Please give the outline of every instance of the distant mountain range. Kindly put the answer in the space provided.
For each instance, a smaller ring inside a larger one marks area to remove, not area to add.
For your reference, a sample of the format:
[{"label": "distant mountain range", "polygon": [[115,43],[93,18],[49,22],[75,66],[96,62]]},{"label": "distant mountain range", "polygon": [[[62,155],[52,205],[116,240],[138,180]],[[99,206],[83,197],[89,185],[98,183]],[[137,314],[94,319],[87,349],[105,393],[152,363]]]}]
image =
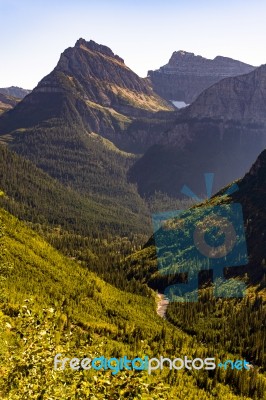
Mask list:
[{"label": "distant mountain range", "polygon": [[12,87],[2,88],[0,88],[0,93],[20,99],[22,99],[28,94],[32,91],[30,90],[29,90],[14,86],[10,86]]},{"label": "distant mountain range", "polygon": [[0,88],[0,114],[11,109],[23,98],[32,91],[26,90],[18,87],[12,86],[13,87],[4,88]]},{"label": "distant mountain range", "polygon": [[12,97],[12,96],[0,93],[0,114],[11,109],[18,103],[19,99]]},{"label": "distant mountain range", "polygon": [[150,195],[157,191],[165,192],[173,196],[181,196],[181,187],[185,184],[197,193],[202,194],[204,190],[202,177],[204,172],[215,172],[215,191],[231,181],[238,178],[246,172],[259,154],[266,146],[266,66],[263,65],[248,74],[224,79],[203,92],[190,106],[180,111],[172,128],[164,132],[163,138],[146,152],[143,157],[138,160],[129,173],[130,180],[137,183],[141,195]]},{"label": "distant mountain range", "polygon": [[247,73],[253,71],[255,67],[239,61],[226,57],[218,56],[213,59],[208,59],[198,55],[184,51],[175,51],[166,65],[155,71],[148,71],[148,77],[156,93],[167,100],[182,101],[188,104],[192,103],[202,91],[224,78],[231,77]]}]

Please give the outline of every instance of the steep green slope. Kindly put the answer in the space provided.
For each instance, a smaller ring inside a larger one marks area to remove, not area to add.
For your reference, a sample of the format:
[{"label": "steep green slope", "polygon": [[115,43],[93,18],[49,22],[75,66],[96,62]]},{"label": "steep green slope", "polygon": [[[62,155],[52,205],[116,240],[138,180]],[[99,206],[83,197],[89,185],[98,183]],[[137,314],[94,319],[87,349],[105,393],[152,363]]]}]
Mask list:
[{"label": "steep green slope", "polygon": [[139,287],[138,291],[143,292],[142,287],[136,283],[131,283],[125,278],[121,279],[122,270],[114,267],[127,255],[139,248],[147,239],[150,227],[150,221],[148,215],[147,207],[133,189],[120,198],[121,188],[117,198],[107,195],[83,194],[73,189],[69,185],[65,186],[57,180],[52,178],[37,167],[31,162],[12,152],[5,147],[0,145],[0,185],[5,195],[0,197],[0,204],[14,215],[23,220],[55,247],[68,256],[79,260],[91,270],[96,272],[109,282],[119,287],[131,291],[137,290],[135,285]]},{"label": "steep green slope", "polygon": [[[211,399],[240,399],[228,387],[206,372],[195,371],[173,374],[165,369],[162,373],[149,376],[146,371],[121,372],[114,376],[110,371],[72,371],[68,368],[63,371],[53,371],[53,358],[59,352],[67,357],[124,356],[132,357],[139,356],[173,355],[206,356],[206,349],[201,345],[196,345],[193,339],[174,328],[156,315],[153,294],[143,297],[120,291],[105,283],[94,274],[61,255],[30,229],[0,208],[0,271],[1,275],[0,326],[0,391],[2,399],[6,400],[47,399],[119,399],[170,399],[174,397],[181,399],[199,398],[204,400]],[[231,384],[233,389],[237,381],[242,382],[245,377],[239,373]],[[261,377],[257,374],[255,388],[258,395]],[[222,382],[227,382],[225,374],[221,373],[218,379]],[[250,375],[255,379],[252,370]]]},{"label": "steep green slope", "polygon": [[[125,290],[143,292],[143,287],[135,281],[129,282],[125,276],[121,280],[121,274],[125,275],[119,266],[119,262],[126,256],[140,247],[146,241],[151,228],[147,207],[134,190],[127,191],[123,197],[118,197],[121,192],[121,187],[116,198],[107,195],[83,194],[49,176],[31,162],[12,152],[6,147],[0,145],[0,185],[5,195],[0,197],[0,204],[11,213],[24,221],[56,248],[68,256],[78,260],[109,282]],[[102,142],[96,138],[100,145]],[[113,152],[117,150],[111,147]]]}]

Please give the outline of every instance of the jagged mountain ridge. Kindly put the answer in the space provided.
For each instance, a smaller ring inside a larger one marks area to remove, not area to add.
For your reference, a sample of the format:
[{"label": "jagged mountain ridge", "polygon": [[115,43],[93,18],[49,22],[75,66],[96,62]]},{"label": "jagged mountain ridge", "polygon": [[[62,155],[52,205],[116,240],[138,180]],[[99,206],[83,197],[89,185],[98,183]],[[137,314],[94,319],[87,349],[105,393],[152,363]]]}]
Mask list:
[{"label": "jagged mountain ridge", "polygon": [[[141,159],[137,161],[130,171],[129,176],[132,182],[137,182],[141,194],[149,195],[157,191],[162,191],[174,196],[181,196],[181,189],[184,184],[188,185],[198,194],[204,193],[203,176],[204,172],[215,172],[215,191],[223,186],[245,174],[258,155],[266,146],[266,69],[264,65],[249,73],[236,77],[226,78],[207,89],[199,96],[195,102],[188,107],[180,111],[173,128],[168,130],[158,144],[150,148]],[[154,181],[154,174],[158,179]]]},{"label": "jagged mountain ridge", "polygon": [[168,100],[184,101],[186,104],[190,104],[197,98],[200,93],[215,83],[224,78],[231,77],[251,72],[255,67],[239,61],[226,57],[218,56],[213,59],[208,59],[190,52],[180,50],[173,53],[168,63],[159,69],[154,71],[148,71],[148,76],[154,89],[159,95]]}]

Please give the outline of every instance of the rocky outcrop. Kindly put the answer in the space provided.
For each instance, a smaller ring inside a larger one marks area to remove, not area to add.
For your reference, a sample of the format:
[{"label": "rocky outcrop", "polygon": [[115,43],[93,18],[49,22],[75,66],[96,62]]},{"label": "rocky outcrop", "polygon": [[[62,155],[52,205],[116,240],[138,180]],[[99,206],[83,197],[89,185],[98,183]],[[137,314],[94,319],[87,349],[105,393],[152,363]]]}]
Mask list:
[{"label": "rocky outcrop", "polygon": [[154,89],[159,95],[168,100],[184,101],[187,104],[192,103],[197,97],[204,90],[224,78],[231,77],[247,73],[253,71],[255,67],[226,57],[217,56],[213,60],[198,56],[193,53],[182,51],[176,51],[172,56],[167,64],[158,70],[152,71],[148,71],[148,76]]}]

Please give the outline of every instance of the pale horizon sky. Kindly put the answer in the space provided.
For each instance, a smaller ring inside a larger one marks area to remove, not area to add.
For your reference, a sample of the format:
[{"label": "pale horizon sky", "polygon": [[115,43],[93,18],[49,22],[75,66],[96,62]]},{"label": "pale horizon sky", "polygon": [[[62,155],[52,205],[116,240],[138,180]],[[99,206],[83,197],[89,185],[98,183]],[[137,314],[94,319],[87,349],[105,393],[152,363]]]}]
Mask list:
[{"label": "pale horizon sky", "polygon": [[0,27],[1,39],[0,87],[16,86],[31,89],[56,66],[61,53],[68,47],[72,47],[81,36],[87,41],[92,40],[111,48],[113,52],[123,58],[128,66],[141,77],[145,77],[149,69],[156,69],[166,64],[174,51],[183,50],[210,58],[220,55],[230,57],[257,66],[266,63],[266,48],[265,44],[266,32],[266,2],[262,0],[247,1],[243,0],[163,0],[137,0],[133,1],[121,0],[22,0],[0,0]]}]

